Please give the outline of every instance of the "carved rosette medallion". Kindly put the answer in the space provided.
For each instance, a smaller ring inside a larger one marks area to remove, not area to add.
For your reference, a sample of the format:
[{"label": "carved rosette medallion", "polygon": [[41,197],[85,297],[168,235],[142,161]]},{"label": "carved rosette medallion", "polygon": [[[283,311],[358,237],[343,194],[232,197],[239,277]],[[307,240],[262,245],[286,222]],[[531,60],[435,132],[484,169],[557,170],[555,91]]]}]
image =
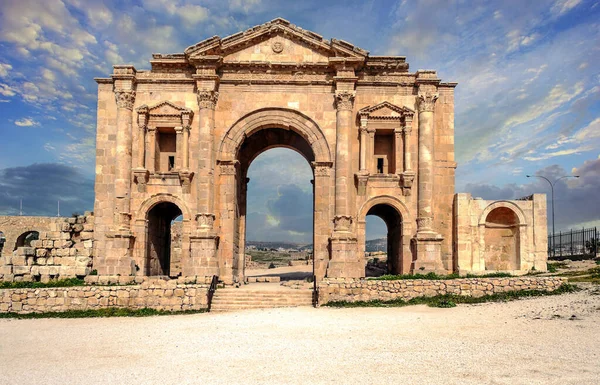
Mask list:
[{"label": "carved rosette medallion", "polygon": [[352,223],[352,217],[350,216],[344,215],[334,216],[334,231],[350,231],[350,230]]},{"label": "carved rosette medallion", "polygon": [[418,100],[418,111],[421,112],[433,112],[434,110],[435,103],[438,98],[438,94],[436,93],[427,92],[423,94],[419,94],[417,98]]},{"label": "carved rosette medallion", "polygon": [[201,213],[196,215],[197,226],[200,228],[205,229],[212,229],[213,227],[214,222],[215,218],[215,215],[210,213]]},{"label": "carved rosette medallion", "polygon": [[135,102],[136,91],[115,91],[115,97],[118,109],[119,108],[125,108],[129,110],[133,110],[133,106]]},{"label": "carved rosette medallion", "polygon": [[200,109],[215,109],[219,94],[217,91],[202,91],[202,90],[197,92],[197,98],[198,104]]},{"label": "carved rosette medallion", "polygon": [[282,42],[280,41],[276,41],[272,43],[271,47],[274,53],[278,54],[282,52],[284,48],[284,46]]},{"label": "carved rosette medallion", "polygon": [[344,111],[342,110],[350,111],[353,109],[353,105],[356,93],[355,91],[336,91],[335,94],[336,107],[338,111]]}]

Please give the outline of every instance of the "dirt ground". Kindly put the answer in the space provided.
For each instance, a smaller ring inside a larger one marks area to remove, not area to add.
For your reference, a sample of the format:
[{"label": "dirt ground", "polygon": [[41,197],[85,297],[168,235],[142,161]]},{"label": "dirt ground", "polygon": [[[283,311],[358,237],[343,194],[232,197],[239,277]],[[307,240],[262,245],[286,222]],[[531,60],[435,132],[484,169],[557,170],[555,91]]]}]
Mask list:
[{"label": "dirt ground", "polygon": [[462,305],[448,310],[418,306],[402,308],[319,309],[305,308],[256,310],[236,312],[142,318],[0,320],[0,384],[77,384],[104,383],[127,384],[228,384],[239,383],[276,384],[391,383],[446,384],[597,384],[600,377],[600,289],[595,288],[583,292],[494,304]]}]

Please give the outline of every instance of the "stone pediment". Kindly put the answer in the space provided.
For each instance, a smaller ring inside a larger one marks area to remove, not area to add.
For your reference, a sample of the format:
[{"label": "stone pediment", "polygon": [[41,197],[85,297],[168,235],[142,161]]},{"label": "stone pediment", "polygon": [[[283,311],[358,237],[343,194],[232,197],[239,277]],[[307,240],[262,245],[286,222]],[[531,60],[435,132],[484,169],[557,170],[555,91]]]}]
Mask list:
[{"label": "stone pediment", "polygon": [[138,113],[145,114],[152,116],[180,116],[183,114],[192,114],[191,110],[187,108],[178,106],[169,101],[163,101],[151,107],[146,106],[148,105],[143,105],[137,108]]},{"label": "stone pediment", "polygon": [[281,18],[277,18],[269,22],[229,36],[222,39],[216,36],[189,47],[185,51],[185,55],[190,59],[200,59],[204,57],[217,56],[223,57],[223,62],[264,62],[295,63],[327,63],[329,57],[347,57],[361,59],[368,57],[368,52],[349,43],[339,40],[333,39],[329,41],[316,33],[302,29]]},{"label": "stone pediment", "polygon": [[359,116],[371,119],[388,120],[399,120],[408,115],[413,117],[414,111],[406,107],[402,106],[398,106],[385,101],[376,105],[363,108],[359,112]]},{"label": "stone pediment", "polygon": [[166,124],[168,126],[180,126],[178,125],[188,126],[193,116],[193,111],[190,109],[176,105],[169,101],[163,101],[151,107],[144,105],[140,106],[136,110],[138,114],[138,124],[145,127],[147,124],[156,125]]}]

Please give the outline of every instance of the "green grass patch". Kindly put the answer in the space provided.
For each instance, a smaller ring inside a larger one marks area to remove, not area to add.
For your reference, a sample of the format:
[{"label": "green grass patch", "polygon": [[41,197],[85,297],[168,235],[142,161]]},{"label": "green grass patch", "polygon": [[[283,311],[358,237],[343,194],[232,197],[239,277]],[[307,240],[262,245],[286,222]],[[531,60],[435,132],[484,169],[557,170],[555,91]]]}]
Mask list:
[{"label": "green grass patch", "polygon": [[563,284],[556,290],[551,292],[536,290],[524,290],[499,293],[480,297],[462,296],[449,294],[432,297],[418,297],[407,301],[399,299],[384,301],[379,300],[350,302],[344,301],[334,301],[324,304],[323,306],[339,308],[372,307],[401,307],[415,305],[426,305],[433,307],[447,308],[456,306],[456,304],[474,304],[490,302],[504,302],[524,298],[540,296],[557,295],[575,292],[580,290],[577,286],[569,284]]},{"label": "green grass patch", "polygon": [[478,275],[468,274],[466,276],[462,277],[457,274],[439,275],[434,273],[420,274],[390,275],[383,275],[379,277],[367,278],[370,280],[413,280],[417,279],[432,280],[447,280],[463,278],[496,278],[513,277],[511,274],[507,273],[496,272],[482,275]]},{"label": "green grass patch", "polygon": [[568,264],[564,262],[549,262],[551,263],[547,263],[547,269],[549,273],[556,273],[558,269],[568,268]]},{"label": "green grass patch", "polygon": [[39,282],[27,282],[23,281],[17,282],[0,282],[0,289],[10,289],[33,288],[51,288],[80,286],[84,286],[85,284],[84,280],[77,278],[66,278],[68,279],[55,280],[51,280],[45,283]]},{"label": "green grass patch", "polygon": [[25,319],[58,318],[94,318],[117,317],[144,317],[155,316],[204,313],[207,310],[165,311],[148,308],[137,309],[111,308],[102,308],[104,309],[84,310],[73,310],[62,312],[50,312],[38,313],[20,314],[11,312],[9,313],[0,313],[0,318]]}]

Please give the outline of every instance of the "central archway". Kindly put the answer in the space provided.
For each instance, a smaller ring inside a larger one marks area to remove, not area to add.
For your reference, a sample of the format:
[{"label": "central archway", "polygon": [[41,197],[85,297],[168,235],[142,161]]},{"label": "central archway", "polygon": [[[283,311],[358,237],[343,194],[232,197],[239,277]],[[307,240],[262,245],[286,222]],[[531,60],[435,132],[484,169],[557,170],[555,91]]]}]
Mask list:
[{"label": "central archway", "polygon": [[328,248],[328,240],[332,225],[331,221],[332,215],[330,201],[331,188],[330,171],[332,165],[330,148],[322,131],[314,121],[298,111],[281,108],[268,108],[255,111],[238,120],[224,136],[218,154],[218,162],[221,167],[218,187],[220,243],[219,257],[221,269],[220,274],[225,277],[232,276],[234,280],[242,281],[245,277],[245,226],[247,175],[249,166],[257,156],[271,148],[282,147],[294,150],[304,157],[313,167],[313,263],[315,276],[319,279],[325,276],[329,257]]}]

